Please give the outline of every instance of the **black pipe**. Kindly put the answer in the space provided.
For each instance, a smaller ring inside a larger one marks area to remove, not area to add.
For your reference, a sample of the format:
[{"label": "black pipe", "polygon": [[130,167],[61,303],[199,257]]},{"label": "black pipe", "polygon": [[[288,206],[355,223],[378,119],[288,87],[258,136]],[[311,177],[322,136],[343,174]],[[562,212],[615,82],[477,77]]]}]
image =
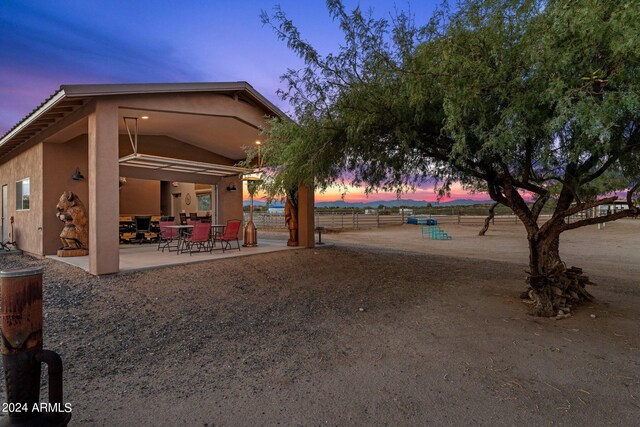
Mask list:
[{"label": "black pipe", "polygon": [[46,363],[48,367],[49,387],[49,403],[63,403],[63,383],[62,379],[63,369],[62,360],[58,354],[49,350],[41,350],[36,355],[36,359],[42,363]]}]

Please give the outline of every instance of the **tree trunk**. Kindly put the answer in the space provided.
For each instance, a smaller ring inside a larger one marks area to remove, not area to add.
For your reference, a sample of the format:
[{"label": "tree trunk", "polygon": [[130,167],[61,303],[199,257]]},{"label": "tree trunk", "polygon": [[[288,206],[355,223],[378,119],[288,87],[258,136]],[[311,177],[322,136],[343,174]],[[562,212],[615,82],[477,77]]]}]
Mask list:
[{"label": "tree trunk", "polygon": [[571,306],[584,301],[590,301],[594,298],[586,291],[585,286],[590,283],[588,276],[583,275],[581,269],[574,267],[567,269],[559,254],[559,231],[552,228],[545,233],[538,232],[528,237],[530,253],[529,274],[527,281],[529,288],[523,295],[523,299],[531,305],[532,314],[538,316],[562,318],[570,316]]},{"label": "tree trunk", "polygon": [[481,230],[478,235],[480,236],[484,236],[489,227],[490,223],[493,219],[495,215],[495,210],[496,206],[500,203],[495,202],[489,209],[489,214],[485,220],[483,228]]}]

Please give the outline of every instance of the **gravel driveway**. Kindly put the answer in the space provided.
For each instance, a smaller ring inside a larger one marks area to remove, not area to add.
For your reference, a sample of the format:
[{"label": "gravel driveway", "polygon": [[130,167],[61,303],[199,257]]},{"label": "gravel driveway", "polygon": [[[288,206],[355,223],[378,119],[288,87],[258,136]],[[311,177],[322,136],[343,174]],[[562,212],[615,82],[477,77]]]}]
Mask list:
[{"label": "gravel driveway", "polygon": [[525,263],[455,257],[370,247],[352,247],[336,240],[337,245],[313,250],[298,250],[97,278],[62,263],[14,255],[0,255],[1,269],[34,265],[45,267],[45,347],[59,352],[65,364],[65,399],[73,405],[72,425],[136,426],[209,425],[431,425],[435,424],[532,425],[633,425],[640,416],[640,287],[634,278],[606,276],[606,271],[597,271],[599,278],[612,278],[591,291],[598,301],[578,309],[573,317],[560,321],[529,317],[518,297],[523,285]]}]

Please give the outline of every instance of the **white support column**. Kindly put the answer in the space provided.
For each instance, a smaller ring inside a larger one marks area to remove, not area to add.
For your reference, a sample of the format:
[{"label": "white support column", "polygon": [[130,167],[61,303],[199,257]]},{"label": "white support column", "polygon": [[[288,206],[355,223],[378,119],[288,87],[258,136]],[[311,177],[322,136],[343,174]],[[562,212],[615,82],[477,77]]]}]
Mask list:
[{"label": "white support column", "polygon": [[118,183],[119,179],[118,146],[118,112],[117,105],[99,99],[96,103],[95,111],[88,116],[88,147],[89,219],[89,273],[96,275],[115,273],[119,272],[119,200]]}]

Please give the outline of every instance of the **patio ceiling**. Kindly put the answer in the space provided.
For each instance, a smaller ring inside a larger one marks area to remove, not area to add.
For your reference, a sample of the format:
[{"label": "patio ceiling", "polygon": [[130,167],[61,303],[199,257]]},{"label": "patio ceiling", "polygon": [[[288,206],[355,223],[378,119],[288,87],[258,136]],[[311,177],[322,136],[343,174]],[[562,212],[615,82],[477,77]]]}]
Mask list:
[{"label": "patio ceiling", "polygon": [[127,117],[149,117],[145,120],[137,119],[138,135],[165,135],[175,139],[223,156],[229,159],[240,160],[246,157],[245,148],[253,145],[260,136],[260,128],[235,116],[190,114],[151,110],[136,110],[121,108],[119,112],[119,134],[128,134],[122,118]]}]

